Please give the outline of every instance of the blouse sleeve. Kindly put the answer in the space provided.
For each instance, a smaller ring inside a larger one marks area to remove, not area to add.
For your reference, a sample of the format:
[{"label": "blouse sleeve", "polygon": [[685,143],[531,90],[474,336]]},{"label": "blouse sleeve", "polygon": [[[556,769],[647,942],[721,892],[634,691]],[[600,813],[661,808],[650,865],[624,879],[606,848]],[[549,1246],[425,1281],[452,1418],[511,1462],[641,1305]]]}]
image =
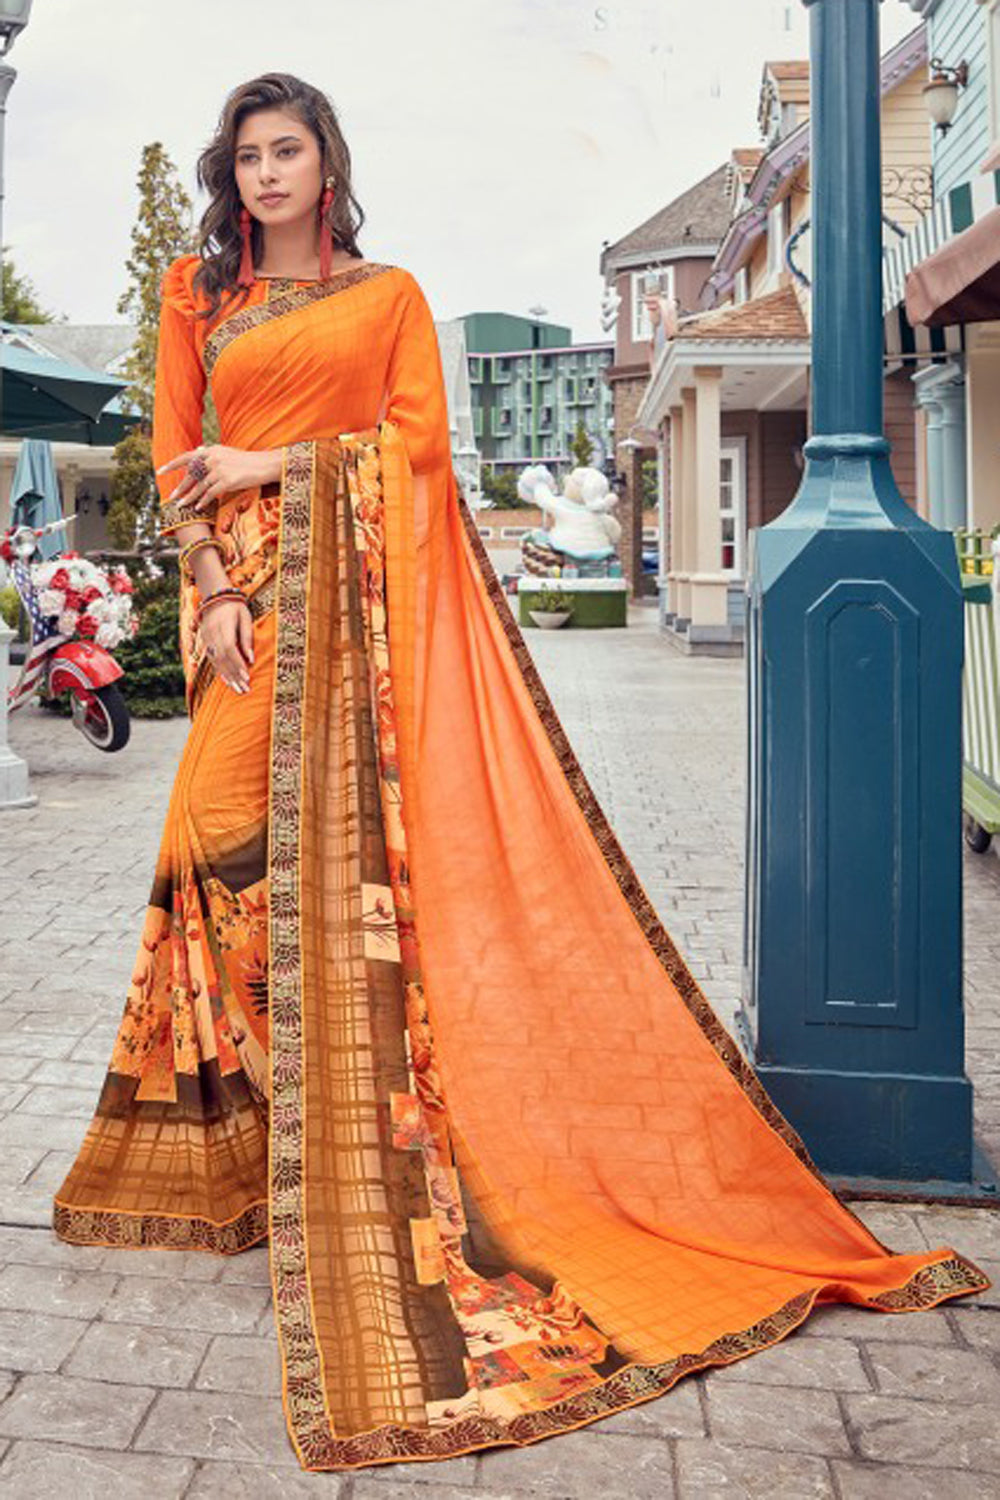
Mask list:
[{"label": "blouse sleeve", "polygon": [[[171,262],[161,281],[161,303],[155,377],[152,437],[152,461],[155,468],[184,452],[202,443],[202,419],[206,382],[205,372],[195,341],[194,316],[196,309],[190,281],[200,257],[186,254]],[[183,476],[182,469],[155,476],[161,504],[159,532],[164,535],[193,520],[210,520],[210,510],[184,514],[184,505],[166,500]]]}]

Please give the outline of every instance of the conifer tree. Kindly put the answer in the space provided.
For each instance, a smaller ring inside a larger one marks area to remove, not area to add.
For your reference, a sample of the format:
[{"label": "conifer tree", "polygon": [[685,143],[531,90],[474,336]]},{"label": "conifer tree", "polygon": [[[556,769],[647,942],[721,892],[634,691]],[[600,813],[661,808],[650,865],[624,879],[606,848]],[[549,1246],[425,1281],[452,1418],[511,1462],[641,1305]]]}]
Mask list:
[{"label": "conifer tree", "polygon": [[155,539],[157,496],[150,451],[162,274],[177,256],[194,251],[191,201],[181,185],[174,165],[161,142],[152,142],[143,149],[137,181],[139,206],[131,237],[131,252],[125,266],[130,280],[115,309],[136,324],[136,339],[121,369],[129,384],[119,398],[123,407],[141,419],[115,448],[115,463],[107,522],[109,535],[115,547],[130,548],[138,541]]}]

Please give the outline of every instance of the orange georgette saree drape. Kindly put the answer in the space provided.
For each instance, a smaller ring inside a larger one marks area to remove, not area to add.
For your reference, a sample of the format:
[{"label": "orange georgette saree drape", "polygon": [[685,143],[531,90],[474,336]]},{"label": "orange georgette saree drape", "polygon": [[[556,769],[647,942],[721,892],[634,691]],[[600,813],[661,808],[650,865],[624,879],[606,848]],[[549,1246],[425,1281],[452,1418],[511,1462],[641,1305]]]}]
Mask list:
[{"label": "orange georgette saree drape", "polygon": [[[835,1198],[721,1026],[652,907],[587,784],[542,685],[452,474],[448,418],[435,327],[419,284],[404,268],[368,262],[316,283],[257,280],[247,304],[205,327],[194,320],[193,257],[181,257],[165,275],[156,400],[155,463],[197,444],[207,378],[227,445],[284,449],[281,483],[223,498],[214,516],[229,572],[251,594],[256,648],[249,693],[239,696],[214,676],[193,626],[194,587],[182,595],[181,636],[192,724],[173,790],[132,985],[97,1112],[56,1202],[55,1228],[72,1242],[238,1251],[267,1236],[289,1433],[305,1469],[446,1457],[493,1444],[534,1442],[658,1394],[687,1372],[747,1356],[790,1333],[818,1302],[848,1301],[888,1313],[926,1307],[989,1283],[955,1250],[894,1256]],[[163,480],[164,531],[183,523],[184,505],[167,503]]]}]

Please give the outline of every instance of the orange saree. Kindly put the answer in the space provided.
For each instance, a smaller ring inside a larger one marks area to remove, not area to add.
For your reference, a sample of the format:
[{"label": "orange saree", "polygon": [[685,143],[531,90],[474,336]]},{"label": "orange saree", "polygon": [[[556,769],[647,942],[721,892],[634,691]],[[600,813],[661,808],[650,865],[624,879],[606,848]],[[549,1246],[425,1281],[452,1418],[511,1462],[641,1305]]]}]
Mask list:
[{"label": "orange saree", "polygon": [[[831,1193],[718,1021],[656,914],[586,782],[529,655],[452,474],[448,417],[434,324],[419,284],[401,267],[367,263],[312,284],[257,280],[248,305],[206,326],[194,322],[193,257],[180,257],[164,279],[153,462],[197,445],[207,379],[227,445],[284,449],[281,484],[224,497],[214,514],[229,573],[251,595],[256,656],[242,697],[214,677],[193,625],[194,587],[184,586],[180,629],[192,723],[171,798],[132,986],[96,1113],[54,1207],[57,1233],[79,1243],[237,1251],[267,1237],[289,1433],[304,1469],[319,1470],[451,1455],[558,1434],[663,1392],[687,1372],[745,1357],[789,1334],[819,1302],[846,1301],[888,1314],[927,1307],[989,1283],[954,1249],[894,1256]],[[164,503],[163,530],[183,524],[184,505]]]}]

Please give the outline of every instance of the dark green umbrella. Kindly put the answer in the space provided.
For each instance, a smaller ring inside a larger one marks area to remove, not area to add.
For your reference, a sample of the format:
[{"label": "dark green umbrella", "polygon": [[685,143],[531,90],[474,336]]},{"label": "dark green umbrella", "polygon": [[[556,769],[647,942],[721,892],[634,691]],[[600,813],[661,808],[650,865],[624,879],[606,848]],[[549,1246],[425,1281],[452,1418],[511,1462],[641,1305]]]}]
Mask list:
[{"label": "dark green umbrella", "polygon": [[60,441],[77,441],[95,445],[114,445],[139,418],[123,412],[116,399],[128,382],[51,355],[32,352],[2,339],[2,332],[11,325],[0,324],[0,433],[7,436],[28,436]]}]

